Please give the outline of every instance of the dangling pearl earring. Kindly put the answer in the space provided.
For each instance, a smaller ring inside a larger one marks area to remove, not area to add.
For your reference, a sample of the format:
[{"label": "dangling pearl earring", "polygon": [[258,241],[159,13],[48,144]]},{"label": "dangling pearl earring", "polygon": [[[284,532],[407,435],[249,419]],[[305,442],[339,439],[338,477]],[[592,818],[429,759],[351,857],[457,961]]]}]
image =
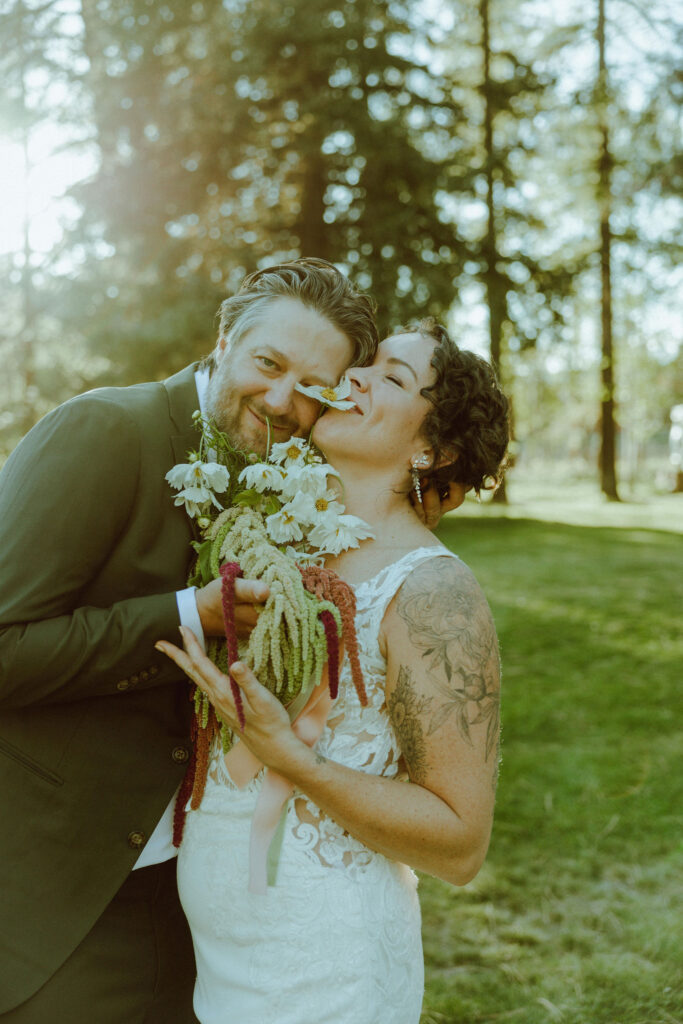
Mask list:
[{"label": "dangling pearl earring", "polygon": [[423,505],[422,493],[420,479],[419,474],[416,468],[412,466],[411,473],[412,481],[414,490],[416,494],[418,502]]},{"label": "dangling pearl earring", "polygon": [[429,465],[429,460],[426,456],[422,456],[414,460],[411,466],[411,476],[414,489],[419,503],[423,506],[422,492],[418,468],[427,468]]}]

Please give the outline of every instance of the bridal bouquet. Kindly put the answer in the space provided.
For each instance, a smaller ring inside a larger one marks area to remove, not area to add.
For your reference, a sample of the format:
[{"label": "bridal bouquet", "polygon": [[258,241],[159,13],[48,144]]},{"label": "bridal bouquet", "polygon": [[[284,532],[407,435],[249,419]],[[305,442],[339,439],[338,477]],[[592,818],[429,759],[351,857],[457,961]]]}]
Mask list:
[{"label": "bridal bouquet", "polygon": [[[339,553],[373,536],[366,522],[346,513],[337,491],[329,483],[338,475],[313,446],[299,438],[270,446],[265,461],[235,449],[215,424],[197,412],[194,417],[201,432],[199,447],[188,454],[188,462],[173,467],[165,478],[176,492],[175,500],[196,523],[200,537],[192,543],[197,556],[187,585],[201,586],[221,577],[226,638],[209,638],[206,654],[227,675],[229,665],[240,657],[288,709],[293,718],[320,684],[326,666],[331,698],[337,697],[340,640],[348,653],[352,677],[362,705],[366,703],[354,626],[355,598],[352,589],[334,573],[321,567],[325,556]],[[198,808],[204,790],[210,747],[216,734],[227,753],[235,739],[199,687],[194,687],[193,756],[177,802],[174,840],[179,844],[187,799]],[[246,645],[238,645],[234,616],[235,581],[241,575],[267,583],[270,594]],[[324,403],[344,407],[343,389],[306,388]],[[240,724],[244,727],[244,713],[239,687],[230,680]]]}]

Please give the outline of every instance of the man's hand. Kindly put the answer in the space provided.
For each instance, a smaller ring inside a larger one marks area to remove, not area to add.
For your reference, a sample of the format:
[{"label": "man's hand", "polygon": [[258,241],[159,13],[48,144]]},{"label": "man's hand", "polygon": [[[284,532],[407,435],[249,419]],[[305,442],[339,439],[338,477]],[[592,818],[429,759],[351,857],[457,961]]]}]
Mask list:
[{"label": "man's hand", "polygon": [[419,518],[431,530],[437,526],[442,516],[447,512],[457,509],[464,501],[468,488],[461,483],[453,481],[449,485],[448,494],[440,495],[435,486],[431,484],[422,490],[422,504],[419,503],[414,490],[410,495],[413,506]]},{"label": "man's hand", "polygon": [[[235,584],[235,621],[238,637],[247,638],[256,623],[260,610],[259,606],[265,602],[269,594],[269,587],[261,581],[244,579],[236,579]],[[197,590],[195,596],[204,636],[223,636],[225,632],[222,607],[222,579],[216,579],[204,587]]]}]

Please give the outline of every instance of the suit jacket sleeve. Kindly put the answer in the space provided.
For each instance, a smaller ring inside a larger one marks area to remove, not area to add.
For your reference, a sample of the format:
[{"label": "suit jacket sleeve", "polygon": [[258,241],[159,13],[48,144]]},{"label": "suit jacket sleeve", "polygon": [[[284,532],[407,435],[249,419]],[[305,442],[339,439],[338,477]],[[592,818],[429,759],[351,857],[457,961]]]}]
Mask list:
[{"label": "suit jacket sleeve", "polygon": [[44,418],[19,445],[0,474],[0,707],[9,708],[116,693],[144,666],[140,688],[178,679],[178,671],[152,649],[156,639],[177,639],[178,617],[175,592],[114,599],[105,607],[89,605],[83,594],[105,565],[131,515],[136,499],[141,463],[140,427],[127,410],[95,393],[71,401]]}]

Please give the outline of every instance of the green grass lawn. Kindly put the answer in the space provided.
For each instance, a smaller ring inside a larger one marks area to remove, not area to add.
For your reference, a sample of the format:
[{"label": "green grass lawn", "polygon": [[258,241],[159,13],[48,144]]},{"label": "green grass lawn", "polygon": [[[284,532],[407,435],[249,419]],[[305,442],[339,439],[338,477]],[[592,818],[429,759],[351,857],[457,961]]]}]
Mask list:
[{"label": "green grass lawn", "polygon": [[503,664],[503,756],[493,836],[488,858],[478,877],[462,890],[426,877],[421,880],[427,977],[423,1024],[463,1024],[500,1020],[523,1024],[669,1024],[683,1020],[681,898],[681,733],[678,691],[682,675],[681,612],[683,605],[682,536],[663,530],[643,529],[641,511],[623,510],[621,526],[583,526],[515,517],[519,512],[474,507],[445,518],[439,535],[475,572],[489,598],[499,632]]}]

